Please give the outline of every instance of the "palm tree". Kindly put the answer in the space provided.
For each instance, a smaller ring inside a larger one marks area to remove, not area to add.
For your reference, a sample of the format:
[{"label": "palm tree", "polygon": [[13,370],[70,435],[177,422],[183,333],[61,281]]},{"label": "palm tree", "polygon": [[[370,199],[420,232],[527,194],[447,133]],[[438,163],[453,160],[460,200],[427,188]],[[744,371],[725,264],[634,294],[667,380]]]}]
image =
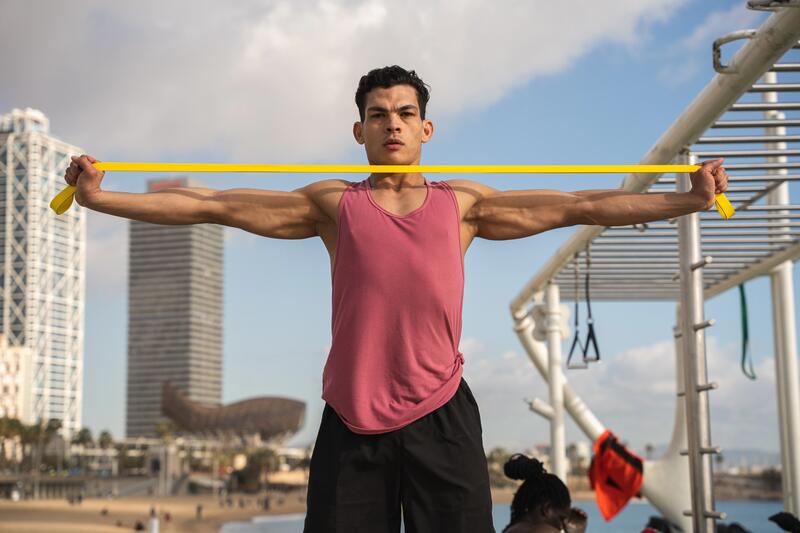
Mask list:
[{"label": "palm tree", "polygon": [[43,427],[39,424],[21,424],[20,437],[23,454],[23,465],[25,466],[26,460],[27,458],[27,467],[29,470],[34,468],[36,446],[39,442],[43,432]]},{"label": "palm tree", "polygon": [[90,428],[83,428],[75,434],[72,440],[72,444],[88,447],[94,443],[91,432]]},{"label": "palm tree", "polygon": [[110,448],[113,444],[113,438],[110,432],[104,429],[98,436],[98,444],[100,448],[105,449]]},{"label": "palm tree", "polygon": [[81,447],[81,451],[79,465],[82,473],[84,473],[85,465],[84,449],[93,445],[94,442],[89,428],[81,428],[74,436],[71,442],[73,444]]}]

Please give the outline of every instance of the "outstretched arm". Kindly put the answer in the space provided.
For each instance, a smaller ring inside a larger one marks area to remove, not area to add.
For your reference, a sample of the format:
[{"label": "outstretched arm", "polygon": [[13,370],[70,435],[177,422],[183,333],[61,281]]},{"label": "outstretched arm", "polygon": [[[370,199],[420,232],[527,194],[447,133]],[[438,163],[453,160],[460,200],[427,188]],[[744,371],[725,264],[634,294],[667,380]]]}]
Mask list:
[{"label": "outstretched arm", "polygon": [[503,240],[527,237],[550,229],[580,224],[610,226],[620,226],[671,218],[707,209],[714,205],[715,195],[727,191],[727,175],[720,160],[703,162],[701,167],[691,175],[692,191],[685,193],[633,193],[617,190],[590,190],[571,192],[548,190],[499,191],[477,184],[471,192],[478,198],[465,216],[465,221],[473,227],[476,236],[488,239]]},{"label": "outstretched arm", "polygon": [[78,204],[96,211],[126,218],[158,224],[177,225],[213,223],[240,228],[253,233],[273,238],[294,239],[306,238],[318,235],[318,225],[327,222],[327,217],[312,199],[313,185],[290,192],[249,189],[216,190],[203,188],[171,188],[149,193],[130,193],[103,191],[100,186],[105,173],[93,167],[94,158],[85,156],[75,157],[64,175],[67,183],[76,186],[75,200]]}]

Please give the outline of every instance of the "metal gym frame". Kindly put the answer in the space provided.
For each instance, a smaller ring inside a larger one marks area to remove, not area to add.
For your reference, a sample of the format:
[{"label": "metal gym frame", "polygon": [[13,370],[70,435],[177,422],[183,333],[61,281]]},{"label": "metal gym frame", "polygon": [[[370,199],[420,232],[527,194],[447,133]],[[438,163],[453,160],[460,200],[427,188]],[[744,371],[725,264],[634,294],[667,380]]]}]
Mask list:
[{"label": "metal gym frame", "polygon": [[[727,195],[738,211],[735,217],[725,222],[712,211],[630,227],[583,227],[567,240],[520,292],[510,305],[516,333],[531,360],[549,386],[549,403],[536,398],[529,407],[551,422],[551,471],[566,479],[564,417],[567,412],[591,441],[597,439],[606,427],[566,381],[562,368],[561,346],[564,334],[561,299],[572,300],[583,297],[575,271],[586,268],[587,248],[591,250],[591,296],[596,301],[668,300],[676,302],[676,409],[672,438],[664,456],[654,461],[646,461],[642,494],[671,522],[683,531],[712,532],[724,514],[715,510],[711,456],[721,451],[712,445],[708,395],[717,385],[707,379],[704,330],[714,323],[704,317],[704,301],[762,274],[770,276],[784,505],[787,512],[800,513],[800,404],[792,265],[800,256],[800,206],[790,203],[789,183],[800,181],[800,136],[786,130],[800,127],[800,117],[786,116],[800,109],[800,80],[784,79],[800,74],[800,62],[790,62],[800,45],[800,7],[780,7],[756,30],[745,30],[718,39],[714,47],[716,75],[642,158],[641,164],[683,163],[724,156],[730,177]],[[630,174],[620,188],[631,192],[686,191],[690,186],[688,175]],[[721,45],[736,39],[747,39],[726,66],[721,59]]]}]

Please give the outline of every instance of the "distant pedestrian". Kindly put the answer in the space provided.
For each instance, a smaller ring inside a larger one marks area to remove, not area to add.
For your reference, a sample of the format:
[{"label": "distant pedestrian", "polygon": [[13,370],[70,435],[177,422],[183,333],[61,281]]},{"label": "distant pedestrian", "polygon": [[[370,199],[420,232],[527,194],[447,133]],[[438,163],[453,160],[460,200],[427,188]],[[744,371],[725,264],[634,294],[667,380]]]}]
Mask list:
[{"label": "distant pedestrian", "polygon": [[155,507],[151,506],[150,510],[149,525],[149,533],[159,533],[159,521]]}]

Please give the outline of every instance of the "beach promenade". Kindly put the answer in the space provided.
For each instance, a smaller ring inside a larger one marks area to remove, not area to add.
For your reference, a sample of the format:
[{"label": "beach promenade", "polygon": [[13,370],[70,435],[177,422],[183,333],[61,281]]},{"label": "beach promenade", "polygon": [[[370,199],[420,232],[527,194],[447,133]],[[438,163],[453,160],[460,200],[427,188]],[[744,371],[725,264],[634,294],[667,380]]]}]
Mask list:
[{"label": "beach promenade", "polygon": [[[0,532],[29,533],[108,533],[133,530],[136,521],[141,521],[146,527],[151,505],[156,507],[160,520],[160,532],[177,533],[217,533],[225,522],[246,521],[257,515],[296,513],[305,513],[305,495],[299,492],[286,495],[271,495],[269,512],[259,508],[255,505],[256,497],[244,497],[246,507],[239,508],[239,496],[234,496],[234,507],[220,507],[218,498],[210,496],[189,496],[158,498],[136,497],[113,499],[85,499],[80,505],[70,505],[66,500],[46,500],[13,502],[0,499]],[[493,503],[510,503],[513,493],[511,489],[497,489],[492,492]],[[197,504],[203,505],[202,520],[196,518]],[[171,520],[165,521],[165,515],[168,511]]]},{"label": "beach promenade", "polygon": [[[220,507],[217,498],[210,496],[193,496],[158,498],[137,497],[114,499],[85,499],[81,505],[70,505],[66,500],[46,500],[14,502],[0,500],[0,532],[29,533],[98,533],[132,531],[137,520],[147,525],[151,506],[156,507],[160,521],[160,531],[172,533],[217,533],[224,523],[234,521],[245,521],[257,515],[305,512],[305,498],[298,493],[284,497],[281,503],[277,497],[271,499],[270,511],[266,511],[256,507],[254,497],[245,497],[246,507],[238,507],[238,496],[234,500],[234,507]],[[202,519],[196,519],[197,504],[203,504]],[[165,520],[165,513],[170,513],[170,521]]]}]

